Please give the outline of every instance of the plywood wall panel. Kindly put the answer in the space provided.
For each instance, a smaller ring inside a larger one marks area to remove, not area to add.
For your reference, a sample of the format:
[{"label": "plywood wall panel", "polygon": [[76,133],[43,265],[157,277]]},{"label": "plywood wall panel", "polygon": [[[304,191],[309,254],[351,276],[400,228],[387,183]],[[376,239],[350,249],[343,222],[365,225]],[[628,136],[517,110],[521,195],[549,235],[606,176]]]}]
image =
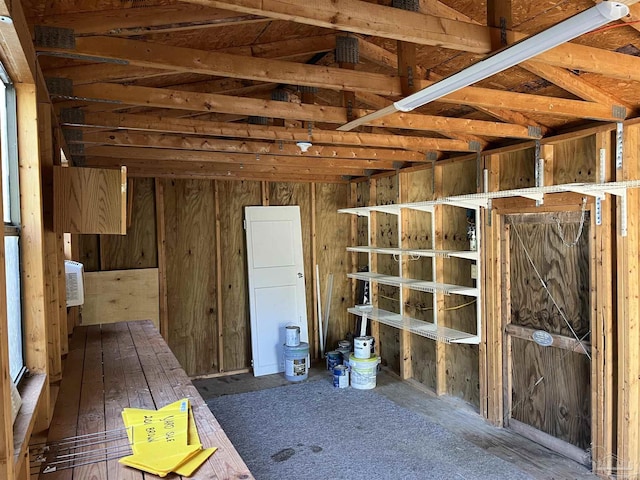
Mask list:
[{"label": "plywood wall panel", "polygon": [[[379,350],[383,363],[396,373],[400,374],[400,332],[397,328],[384,325],[380,325]],[[377,247],[398,247],[399,243],[398,232],[398,215],[378,213],[375,216],[377,234],[375,241]],[[377,179],[376,198],[375,205],[398,204],[399,194],[398,176],[390,176]],[[399,295],[400,291],[398,287],[378,285],[378,306],[385,310],[399,313]],[[399,275],[399,262],[390,255],[377,254],[377,272],[397,276]]]},{"label": "plywood wall panel", "polygon": [[[413,378],[434,391],[436,387],[436,358],[435,349],[436,343],[432,340],[413,334],[410,341],[411,367]],[[405,210],[402,215],[408,220],[404,223],[407,227],[403,232],[403,248],[428,249],[432,248],[433,233],[430,213],[412,210]],[[406,188],[406,201],[410,202],[430,200],[433,198],[433,169],[425,169],[409,173],[404,177],[406,180],[402,188]],[[428,293],[408,290],[405,297],[405,315],[429,322],[433,322],[433,295]],[[432,260],[428,258],[420,258],[407,261],[404,274],[410,278],[431,280],[433,276]]]},{"label": "plywood wall panel", "polygon": [[244,207],[261,205],[261,182],[229,182],[217,181],[220,214],[222,266],[222,298],[224,369],[230,371],[250,367],[251,357],[250,321],[245,241],[245,233],[243,227]]},{"label": "plywood wall panel", "polygon": [[580,182],[595,182],[597,169],[596,140],[594,135],[567,141],[554,145],[554,183],[558,184]]},{"label": "plywood wall panel", "polygon": [[[450,395],[462,398],[472,404],[479,405],[479,356],[478,346],[444,345],[446,372],[446,390]],[[476,332],[476,312],[477,306],[473,297],[451,295],[444,297],[444,310],[438,318],[439,324],[456,329],[469,332]],[[442,235],[442,248],[457,250],[469,250],[469,242],[467,238],[468,214],[472,213],[464,208],[448,206],[442,209],[442,231],[435,234]],[[442,177],[442,194],[446,196],[477,192],[476,160],[445,165]],[[456,258],[443,260],[443,277],[440,281],[447,283],[472,286],[474,282],[471,278],[471,261]]]},{"label": "plywood wall panel", "polygon": [[530,187],[535,185],[535,161],[534,163],[535,151],[532,147],[528,149],[507,153],[500,155],[499,184],[501,190]]},{"label": "plywood wall panel", "polygon": [[217,372],[216,280],[215,263],[215,231],[213,182],[204,180],[174,180],[165,182],[166,247],[167,261],[167,286],[169,317],[168,344],[189,376]]},{"label": "plywood wall panel", "polygon": [[530,341],[512,338],[513,384],[512,418],[533,426],[546,433],[586,450],[591,445],[590,430],[590,364],[588,356],[551,347],[542,347]]},{"label": "plywood wall panel", "polygon": [[316,184],[316,211],[317,259],[321,274],[322,297],[324,310],[327,273],[333,273],[333,289],[332,293],[329,326],[326,342],[328,350],[334,349],[337,345],[338,340],[345,338],[348,332],[352,332],[355,324],[355,318],[347,312],[347,308],[353,305],[351,282],[347,277],[347,273],[351,270],[350,254],[345,249],[350,243],[351,230],[350,225],[351,220],[350,215],[340,214],[337,210],[348,206],[350,187],[346,184]]},{"label": "plywood wall panel", "polygon": [[[590,223],[587,217],[579,243],[574,247],[565,246],[560,238],[554,218],[559,215],[563,217],[562,225],[565,236],[574,241],[579,227],[580,215],[578,211],[571,214],[533,214],[508,217],[512,223],[510,239],[511,311],[511,323],[551,333],[573,337],[572,332],[555,306],[547,290],[560,305],[573,330],[582,338],[589,341],[590,320],[589,315],[589,247],[588,243]],[[547,289],[543,287],[528,258],[532,258],[537,270],[545,281]]]},{"label": "plywood wall panel", "polygon": [[[311,184],[305,183],[283,183],[273,182],[269,184],[270,190],[269,198],[271,206],[289,206],[298,205],[300,209],[303,255],[304,263],[305,285],[307,313],[308,332],[313,332],[314,328],[313,321],[314,317],[313,290],[313,272],[316,266],[312,264],[312,238],[311,211],[312,207],[311,202]],[[321,270],[320,275],[322,298],[325,299],[326,279],[329,272]],[[312,337],[310,334],[310,341]]]},{"label": "plywood wall panel", "polygon": [[83,263],[85,271],[100,271],[100,258],[99,235],[89,234],[79,234],[74,236],[78,243],[79,256],[78,261]]},{"label": "plywood wall panel", "polygon": [[102,235],[100,239],[101,257],[103,261],[102,270],[136,269],[153,268],[157,267],[157,252],[154,183],[153,179],[138,178],[135,182],[133,189],[132,219],[125,235]]}]

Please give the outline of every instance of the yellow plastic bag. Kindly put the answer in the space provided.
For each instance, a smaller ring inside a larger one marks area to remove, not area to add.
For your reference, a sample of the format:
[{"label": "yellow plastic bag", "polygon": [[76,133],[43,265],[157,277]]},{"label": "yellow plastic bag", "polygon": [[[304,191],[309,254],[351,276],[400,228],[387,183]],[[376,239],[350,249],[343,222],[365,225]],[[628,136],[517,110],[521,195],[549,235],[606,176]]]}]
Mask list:
[{"label": "yellow plastic bag", "polygon": [[191,407],[187,399],[183,399],[156,410],[150,410],[130,408],[125,408],[122,413],[123,420],[126,427],[133,454],[118,460],[123,464],[163,477],[172,471],[182,476],[190,476],[209,456],[215,452],[217,448],[202,449]]}]

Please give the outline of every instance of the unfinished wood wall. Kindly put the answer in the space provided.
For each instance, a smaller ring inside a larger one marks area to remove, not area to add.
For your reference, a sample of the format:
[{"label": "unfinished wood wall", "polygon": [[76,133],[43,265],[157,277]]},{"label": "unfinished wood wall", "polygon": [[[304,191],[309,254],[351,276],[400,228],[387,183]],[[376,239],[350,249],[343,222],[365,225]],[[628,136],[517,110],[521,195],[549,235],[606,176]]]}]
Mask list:
[{"label": "unfinished wood wall", "polygon": [[[126,236],[80,235],[80,257],[87,271],[94,271],[157,268],[165,272],[166,283],[160,286],[166,293],[166,331],[162,331],[180,363],[190,375],[205,375],[248,369],[251,363],[249,305],[246,274],[245,232],[243,227],[244,207],[259,205],[300,205],[306,282],[308,326],[314,354],[317,352],[317,321],[315,300],[315,263],[320,267],[321,298],[325,307],[328,275],[333,273],[334,281],[330,306],[329,347],[353,330],[346,308],[353,304],[351,284],[345,275],[351,267],[346,249],[350,239],[349,216],[336,213],[338,209],[348,206],[350,189],[348,184],[315,184],[292,183],[230,182],[203,180],[158,180],[160,188],[155,188],[153,179],[135,179],[131,219]],[[160,315],[162,328],[163,308],[161,295]],[[160,211],[162,222],[156,217]],[[158,198],[162,203],[158,209]]]}]

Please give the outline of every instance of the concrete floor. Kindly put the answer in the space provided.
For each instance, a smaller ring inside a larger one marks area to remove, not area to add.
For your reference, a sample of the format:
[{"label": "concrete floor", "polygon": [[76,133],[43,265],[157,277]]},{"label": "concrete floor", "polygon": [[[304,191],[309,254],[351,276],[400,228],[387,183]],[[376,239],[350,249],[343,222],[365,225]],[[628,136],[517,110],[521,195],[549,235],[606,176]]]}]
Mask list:
[{"label": "concrete floor", "polygon": [[[508,462],[512,463],[536,478],[553,480],[566,479],[595,479],[599,478],[585,467],[538,444],[506,428],[498,428],[488,424],[473,407],[458,399],[450,397],[438,397],[415,387],[412,383],[401,380],[394,374],[384,370],[377,375],[376,391],[401,406],[425,416],[429,420],[442,426],[451,432]],[[205,400],[222,395],[229,395],[277,387],[290,383],[280,374],[255,377],[249,373],[220,377],[192,381]],[[308,381],[314,381],[329,376],[322,363],[318,364],[310,369]]]}]

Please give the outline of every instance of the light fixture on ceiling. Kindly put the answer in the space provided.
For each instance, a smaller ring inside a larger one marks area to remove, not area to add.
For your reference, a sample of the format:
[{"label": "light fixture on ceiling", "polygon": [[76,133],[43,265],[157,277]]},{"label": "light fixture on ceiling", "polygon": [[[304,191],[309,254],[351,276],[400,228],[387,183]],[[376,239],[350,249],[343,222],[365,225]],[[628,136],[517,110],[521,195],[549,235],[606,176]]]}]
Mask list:
[{"label": "light fixture on ceiling", "polygon": [[296,143],[297,147],[300,148],[301,152],[304,153],[308,151],[308,150],[312,145],[312,143],[308,142],[301,141]]},{"label": "light fixture on ceiling", "polygon": [[399,111],[407,112],[496,74],[599,27],[629,14],[629,7],[623,3],[604,1],[591,8],[582,12],[539,33],[526,38],[489,56],[488,57],[405,98],[400,100],[385,108],[359,118],[339,127],[337,130],[347,131],[371,121]]}]

